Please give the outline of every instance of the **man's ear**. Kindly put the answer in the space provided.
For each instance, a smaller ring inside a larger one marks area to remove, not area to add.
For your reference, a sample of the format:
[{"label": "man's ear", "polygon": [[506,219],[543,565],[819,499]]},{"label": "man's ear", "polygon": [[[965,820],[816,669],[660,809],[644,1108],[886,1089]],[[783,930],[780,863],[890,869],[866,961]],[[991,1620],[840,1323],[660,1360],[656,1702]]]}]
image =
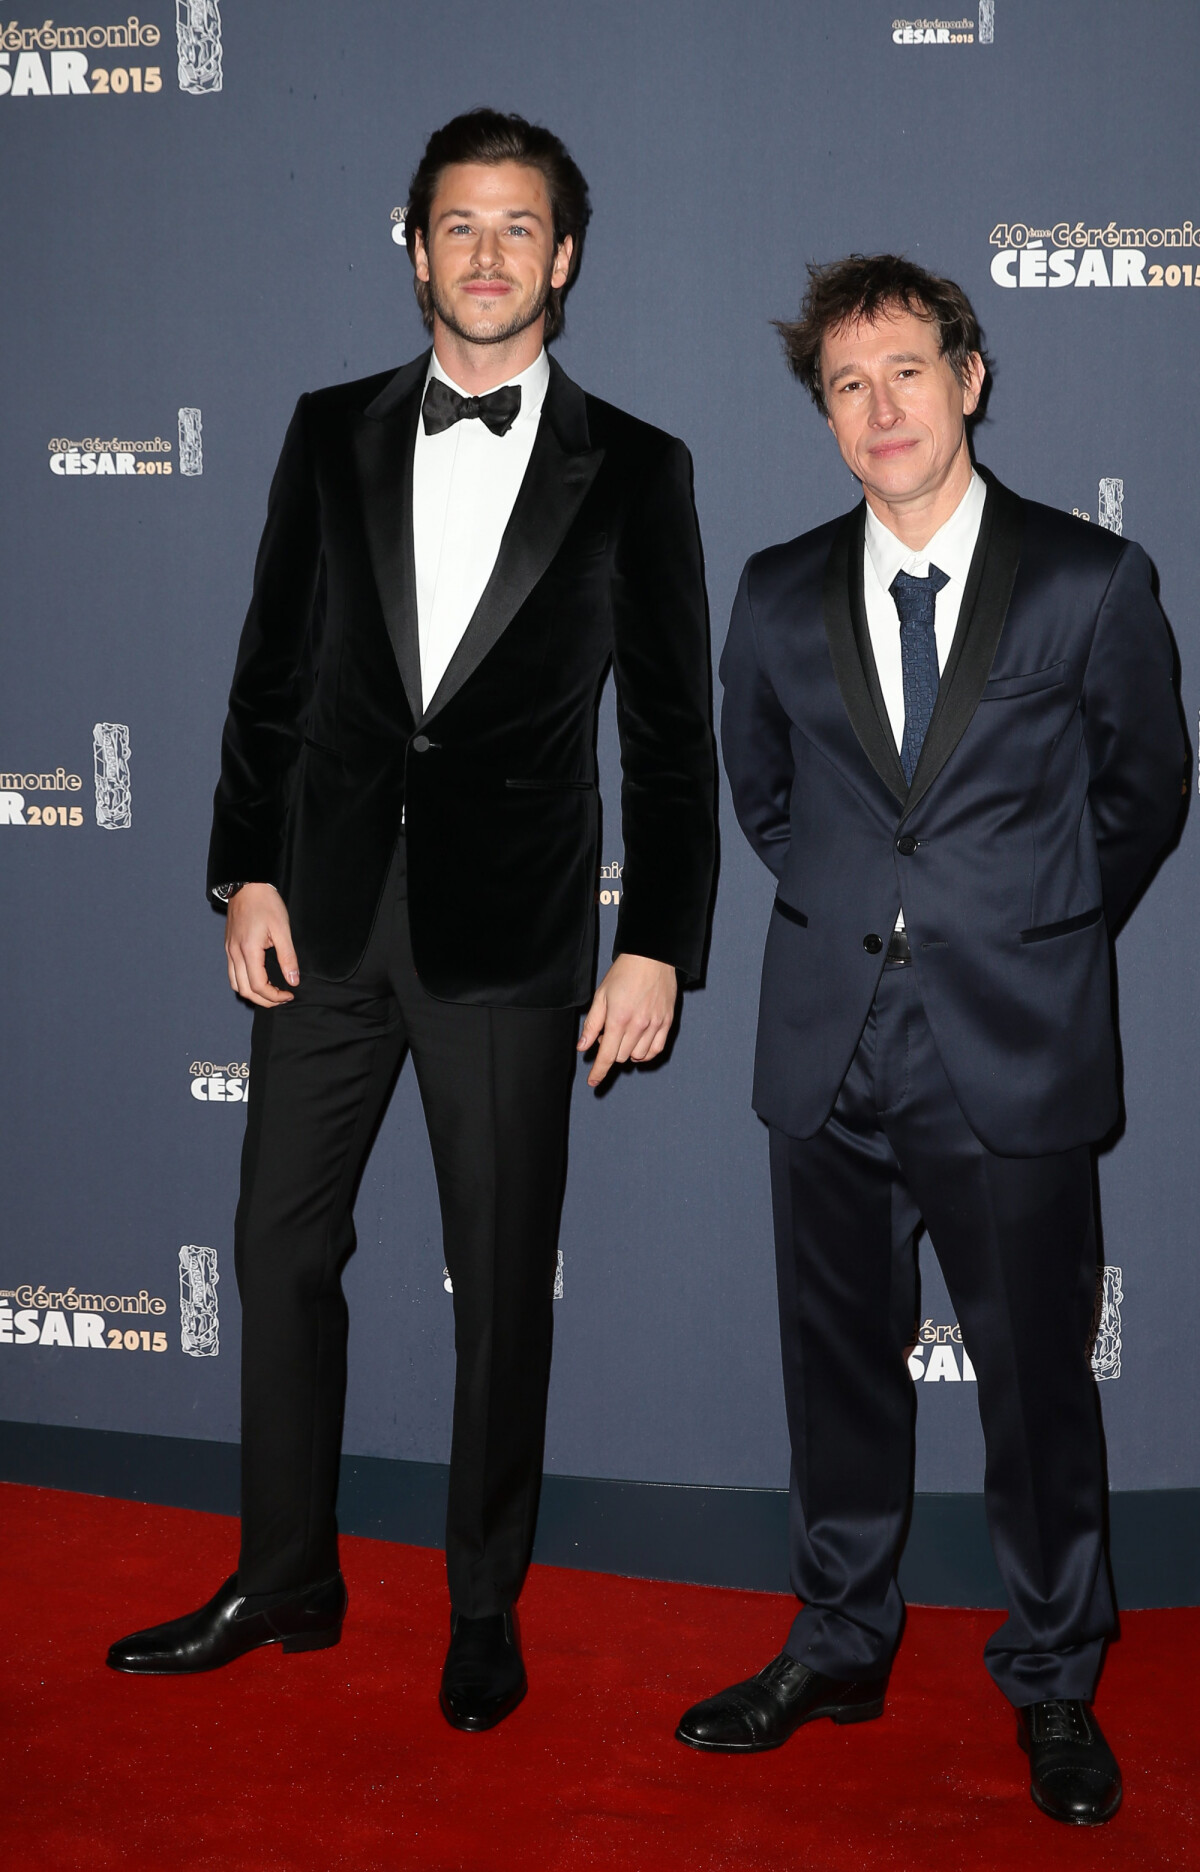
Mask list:
[{"label": "man's ear", "polygon": [[986,375],[986,368],[979,353],[973,352],[969,356],[966,379],[963,386],[964,396],[964,415],[969,417],[975,412],[979,404]]},{"label": "man's ear", "polygon": [[429,265],[428,256],[422,231],[418,228],[414,232],[414,244],[413,261],[416,277],[422,284],[429,281]]},{"label": "man's ear", "polygon": [[565,285],[569,272],[571,259],[573,254],[573,238],[567,235],[556,250],[553,262],[550,283],[553,288],[558,289]]}]

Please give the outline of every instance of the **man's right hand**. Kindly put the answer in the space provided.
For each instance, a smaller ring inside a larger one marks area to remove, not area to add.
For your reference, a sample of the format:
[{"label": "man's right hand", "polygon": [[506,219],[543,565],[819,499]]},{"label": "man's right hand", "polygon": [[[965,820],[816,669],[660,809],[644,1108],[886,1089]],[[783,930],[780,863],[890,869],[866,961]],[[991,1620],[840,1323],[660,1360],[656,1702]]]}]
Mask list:
[{"label": "man's right hand", "polygon": [[265,966],[265,951],[274,947],[280,970],[288,983],[296,988],[300,978],[286,906],[274,885],[253,882],[244,884],[228,901],[225,945],[229,980],[233,991],[258,1007],[271,1008],[293,1000],[293,994],[275,988],[268,979]]}]

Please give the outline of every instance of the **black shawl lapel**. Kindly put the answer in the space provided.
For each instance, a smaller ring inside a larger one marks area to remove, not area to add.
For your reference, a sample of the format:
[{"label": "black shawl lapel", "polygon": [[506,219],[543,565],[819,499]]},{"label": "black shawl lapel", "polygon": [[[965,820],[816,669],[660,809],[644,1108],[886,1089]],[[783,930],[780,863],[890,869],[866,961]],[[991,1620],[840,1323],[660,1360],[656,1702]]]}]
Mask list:
[{"label": "black shawl lapel", "polygon": [[412,480],[415,439],[423,386],[431,353],[427,353],[401,368],[358,420],[354,442],[370,557],[388,631],[414,723],[422,716],[422,700],[412,519]]},{"label": "black shawl lapel", "polygon": [[824,620],[833,668],[850,722],[873,768],[900,803],[908,792],[882,695],[868,631],[863,590],[863,560],[866,506],[864,501],[846,517],[835,536],[826,569],[824,588]]},{"label": "black shawl lapel", "polygon": [[590,448],[584,394],[551,358],[549,383],[533,451],[490,577],[469,624],[422,719],[428,720],[449,702],[488,654],[551,564],[598,471],[605,451]]},{"label": "black shawl lapel", "polygon": [[905,806],[905,817],[927,792],[957,746],[971,720],[988,678],[1004,625],[1019,563],[1022,527],[1021,501],[985,470],[980,470],[989,487],[980,530],[965,586],[956,631],[938,689],[935,705]]}]

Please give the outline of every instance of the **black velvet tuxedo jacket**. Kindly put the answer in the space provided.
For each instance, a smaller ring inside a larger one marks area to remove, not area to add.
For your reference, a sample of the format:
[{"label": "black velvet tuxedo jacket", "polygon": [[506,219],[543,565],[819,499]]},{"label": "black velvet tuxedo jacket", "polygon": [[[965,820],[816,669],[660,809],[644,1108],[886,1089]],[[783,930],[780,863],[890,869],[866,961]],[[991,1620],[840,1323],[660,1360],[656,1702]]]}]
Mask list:
[{"label": "black velvet tuxedo jacket", "polygon": [[688,452],[679,441],[582,392],[553,361],[537,439],[489,583],[428,708],[422,706],[412,523],[413,449],[429,353],[395,372],[301,396],[276,471],[231,693],[209,859],[208,886],[239,879],[274,883],[287,902],[300,965],[330,980],[349,977],[364,952],[404,810],[413,955],[424,987],[439,999],[478,1004],[551,1007],[583,1003],[591,992],[596,950],[599,817],[595,748],[598,701],[608,667],[614,667],[623,777],[624,874],[614,950],[650,955],[693,979],[700,971],[715,854],[715,774],[704,583]]},{"label": "black velvet tuxedo jacket", "polygon": [[1102,1136],[1118,1117],[1118,1090],[1109,975],[1110,936],[1176,825],[1187,757],[1168,635],[1142,550],[1098,528],[1012,494],[989,475],[983,521],[935,708],[911,788],[904,781],[871,650],[863,593],[864,504],[842,519],[751,558],[742,577],[720,670],[725,692],[721,737],[737,815],[750,843],[779,880],[763,970],[753,1104],[764,1119],[797,1138],[813,1135],[828,1118],[863,1029],[902,901],[919,988],[942,1062],[970,1126],[994,1153],[1021,1157],[1061,1151]]}]

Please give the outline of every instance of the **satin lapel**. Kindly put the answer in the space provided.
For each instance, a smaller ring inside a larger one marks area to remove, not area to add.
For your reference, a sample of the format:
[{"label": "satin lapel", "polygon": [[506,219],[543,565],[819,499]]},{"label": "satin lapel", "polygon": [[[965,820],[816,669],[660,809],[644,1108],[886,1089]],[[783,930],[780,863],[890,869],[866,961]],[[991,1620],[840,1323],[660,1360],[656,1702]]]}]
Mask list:
[{"label": "satin lapel", "polygon": [[1020,499],[983,470],[989,488],[979,534],[966,581],[955,636],[939,684],[936,702],[905,806],[906,816],[927,792],[957,746],[973,716],[990,672],[1007,614],[1020,556],[1022,516]]},{"label": "satin lapel", "polygon": [[824,588],[824,618],[831,659],[843,702],[856,735],[873,768],[898,800],[903,801],[908,790],[889,723],[869,638],[863,592],[863,560],[866,502],[849,513],[834,539],[826,569]]},{"label": "satin lapel", "polygon": [[421,718],[422,701],[412,517],[412,479],[416,429],[429,357],[429,353],[402,368],[358,420],[354,443],[370,558],[389,635],[414,722]]},{"label": "satin lapel", "polygon": [[423,718],[428,720],[448,703],[486,657],[551,564],[599,469],[605,451],[590,448],[584,394],[551,359],[549,384],[535,443],[490,579]]}]

